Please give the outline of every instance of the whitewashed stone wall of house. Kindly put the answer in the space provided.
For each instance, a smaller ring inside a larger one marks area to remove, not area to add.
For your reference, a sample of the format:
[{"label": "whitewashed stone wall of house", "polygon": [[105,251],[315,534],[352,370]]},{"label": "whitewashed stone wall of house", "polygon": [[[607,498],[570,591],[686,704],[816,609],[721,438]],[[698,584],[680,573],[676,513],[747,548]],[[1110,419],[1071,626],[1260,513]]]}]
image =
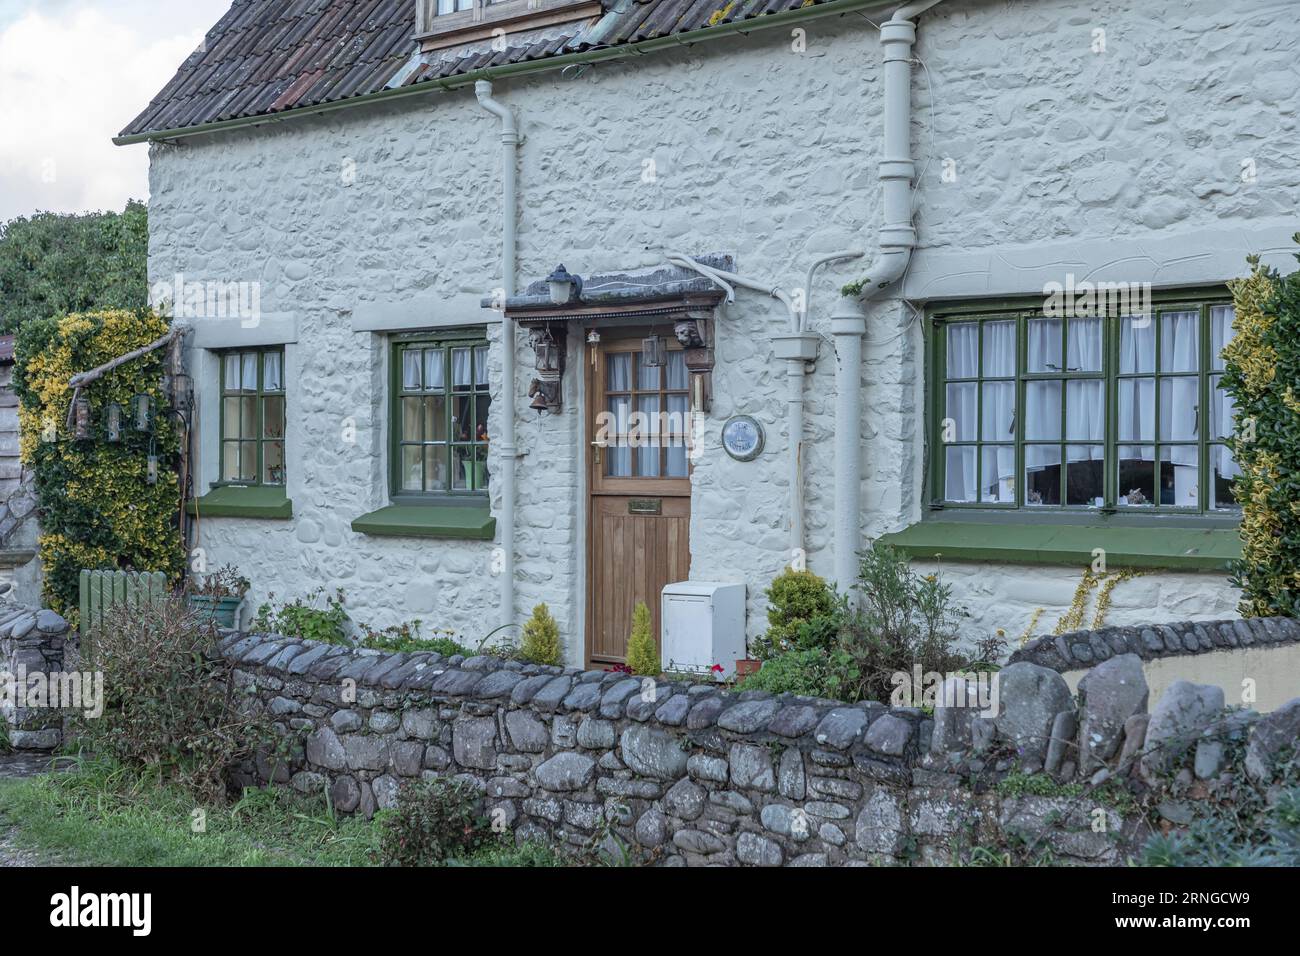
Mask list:
[{"label": "whitewashed stone wall of house", "polygon": [[[464,90],[198,139],[152,150],[151,277],[261,281],[263,311],[297,314],[300,334],[288,361],[300,384],[289,399],[295,518],[285,523],[208,519],[201,535],[210,560],[237,562],[255,579],[255,596],[344,585],[357,618],[379,625],[413,617],[478,637],[496,602],[491,545],[362,537],[349,531],[350,519],[384,503],[383,339],[350,330],[350,313],[360,302],[398,302],[418,295],[486,294],[499,283],[499,142],[496,123]],[[951,0],[923,18],[918,49],[934,83],[917,71],[915,140],[923,160],[935,143],[918,201],[922,255],[1077,238],[1195,235],[1209,227],[1263,230],[1291,215],[1300,200],[1292,19],[1286,5],[1264,0],[1108,4],[1086,9],[1066,0],[1025,3]],[[743,273],[796,285],[817,253],[872,244],[878,220],[880,57],[875,29],[851,16],[807,24],[807,52],[793,53],[789,34],[767,32],[590,68],[576,78],[552,74],[498,84],[497,95],[516,109],[527,137],[521,164],[520,280],[546,275],[559,260],[578,273],[659,264],[661,251],[733,253]],[[774,367],[766,337],[785,328],[778,303],[744,292],[718,323],[716,399],[708,434],[713,448],[695,470],[692,539],[696,577],[730,577],[749,584],[751,634],[763,629],[762,587],[787,560],[783,369]],[[581,510],[577,374],[569,373],[561,418],[523,416],[520,428],[519,610],[550,602],[567,636],[570,662],[581,660]],[[869,537],[902,527],[921,516],[924,443],[921,333],[908,308],[895,300],[874,305],[864,367],[864,531]],[[976,626],[1014,628],[1039,604],[1049,625],[1069,603],[1077,573],[1068,569],[951,567]],[[830,570],[833,360],[829,344],[808,384],[807,540],[813,570]],[[1231,613],[1234,601],[1221,576],[1163,575],[1117,588],[1112,620],[1187,619]],[[768,428],[768,451],[753,464],[735,464],[716,448],[719,423],[737,411],[755,415]],[[824,330],[832,292],[856,272],[839,266],[820,281],[813,325]],[[520,340],[518,408],[532,359]],[[350,416],[361,431],[356,444],[342,443],[340,422]],[[1243,159],[1254,159],[1260,182],[1241,182]],[[943,158],[956,160],[957,181],[941,182]],[[1107,53],[1090,51],[1096,28],[1106,30]],[[1064,263],[1080,275],[1093,263]],[[500,404],[489,427],[500,435]],[[568,367],[581,367],[575,343]]]}]

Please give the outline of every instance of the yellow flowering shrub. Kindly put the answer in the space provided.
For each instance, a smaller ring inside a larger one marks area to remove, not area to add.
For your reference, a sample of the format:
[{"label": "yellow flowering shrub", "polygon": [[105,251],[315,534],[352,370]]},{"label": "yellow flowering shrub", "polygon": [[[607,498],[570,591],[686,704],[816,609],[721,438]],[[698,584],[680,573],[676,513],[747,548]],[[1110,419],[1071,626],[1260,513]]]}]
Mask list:
[{"label": "yellow flowering shrub", "polygon": [[[34,472],[42,530],[40,550],[45,576],[45,603],[66,616],[77,608],[79,572],[83,569],[126,569],[163,572],[177,580],[185,561],[178,525],[180,493],[177,475],[180,444],[177,422],[169,416],[162,381],[165,357],[163,349],[123,365],[81,389],[91,406],[92,438],[78,441],[68,415],[74,394],[68,384],[73,375],[99,366],[160,338],[169,330],[167,321],[151,312],[107,311],[25,322],[16,339],[14,386],[19,398],[20,444],[23,463]],[[136,431],[131,412],[132,396],[148,394],[153,414],[149,431]],[[122,406],[121,442],[106,442],[105,415],[111,402]],[[149,484],[149,455],[157,455],[157,482]]]},{"label": "yellow flowering shrub", "polygon": [[1234,565],[1233,582],[1244,590],[1239,609],[1246,616],[1295,615],[1300,608],[1300,438],[1300,404],[1295,400],[1294,387],[1300,380],[1300,271],[1284,277],[1253,260],[1251,276],[1230,283],[1235,305],[1234,338],[1224,350],[1225,372],[1223,383],[1235,402],[1234,433],[1229,442],[1241,470],[1233,488],[1242,507],[1242,560]]}]

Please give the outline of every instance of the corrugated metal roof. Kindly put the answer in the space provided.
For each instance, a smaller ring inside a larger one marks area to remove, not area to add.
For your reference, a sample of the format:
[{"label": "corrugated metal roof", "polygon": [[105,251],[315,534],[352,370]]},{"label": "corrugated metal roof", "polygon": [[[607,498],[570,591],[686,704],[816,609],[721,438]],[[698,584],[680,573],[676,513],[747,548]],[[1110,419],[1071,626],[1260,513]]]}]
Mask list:
[{"label": "corrugated metal roof", "polygon": [[285,112],[462,75],[487,66],[498,66],[633,43],[823,4],[826,0],[607,0],[605,14],[577,22],[510,34],[505,51],[492,51],[491,41],[479,41],[420,55],[415,39],[415,0],[237,0],[153,101],[120,135],[131,137]]}]

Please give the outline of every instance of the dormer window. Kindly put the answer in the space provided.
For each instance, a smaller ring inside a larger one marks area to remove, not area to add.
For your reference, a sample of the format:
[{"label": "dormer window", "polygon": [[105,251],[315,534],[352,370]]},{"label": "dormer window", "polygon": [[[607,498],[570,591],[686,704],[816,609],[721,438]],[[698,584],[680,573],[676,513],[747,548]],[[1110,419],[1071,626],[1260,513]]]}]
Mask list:
[{"label": "dormer window", "polygon": [[416,38],[424,52],[437,49],[543,27],[567,23],[600,16],[603,10],[600,0],[416,0]]}]

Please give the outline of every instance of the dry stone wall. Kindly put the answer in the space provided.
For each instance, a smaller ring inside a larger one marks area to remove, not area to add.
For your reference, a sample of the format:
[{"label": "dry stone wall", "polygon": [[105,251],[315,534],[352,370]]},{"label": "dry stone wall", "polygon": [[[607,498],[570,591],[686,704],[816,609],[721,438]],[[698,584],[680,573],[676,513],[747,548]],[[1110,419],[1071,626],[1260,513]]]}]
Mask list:
[{"label": "dry stone wall", "polygon": [[[977,846],[1040,845],[1064,862],[1118,863],[1151,832],[1146,817],[1122,813],[1093,792],[1108,779],[1154,780],[1167,761],[1193,757],[1208,781],[1224,771],[1222,755],[1199,742],[1223,716],[1222,691],[1186,684],[1149,714],[1140,658],[1119,654],[1088,675],[1078,704],[1058,672],[1023,660],[1002,670],[996,719],[970,708],[941,705],[967,699],[964,679],[950,679],[932,718],[920,709],[722,690],[712,685],[640,680],[618,672],[580,671],[480,657],[387,653],[236,632],[221,641],[234,681],[295,745],[286,763],[263,756],[240,765],[235,782],[246,785],[273,780],[309,794],[327,789],[337,810],[368,815],[394,805],[400,787],[421,777],[458,776],[474,782],[484,793],[485,808],[519,839],[610,851],[620,844],[639,859],[664,865],[860,865],[952,862]],[[1300,715],[1298,701],[1267,718],[1238,714],[1231,732],[1248,735],[1258,723],[1280,741]],[[1036,774],[1059,790],[1043,793],[1004,786],[1012,774]],[[1258,758],[1265,773],[1279,755],[1271,744]]]},{"label": "dry stone wall", "polygon": [[63,673],[70,626],[61,616],[50,610],[37,610],[7,601],[0,600],[0,701],[0,714],[10,746],[17,750],[53,750],[60,745],[63,735],[63,713],[56,708],[26,706],[30,698],[19,692],[33,681],[48,683],[52,676]]}]

